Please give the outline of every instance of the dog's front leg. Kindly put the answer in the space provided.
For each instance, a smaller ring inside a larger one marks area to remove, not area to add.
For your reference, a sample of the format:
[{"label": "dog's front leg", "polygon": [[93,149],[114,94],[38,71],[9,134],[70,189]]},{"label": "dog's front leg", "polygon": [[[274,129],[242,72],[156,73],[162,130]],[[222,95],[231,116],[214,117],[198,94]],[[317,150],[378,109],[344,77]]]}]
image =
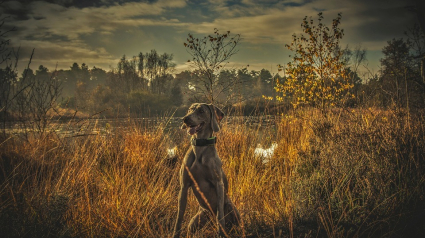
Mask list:
[{"label": "dog's front leg", "polygon": [[220,178],[218,182],[217,183],[217,196],[218,202],[217,200],[218,205],[217,210],[217,221],[219,228],[219,232],[220,236],[224,236],[225,221],[224,218],[224,184],[222,178],[222,176],[220,176]]},{"label": "dog's front leg", "polygon": [[188,190],[189,186],[185,184],[182,184],[179,192],[178,203],[178,211],[177,220],[175,224],[173,236],[174,238],[178,238],[180,235],[181,224],[182,222],[186,207],[187,202],[187,198]]}]

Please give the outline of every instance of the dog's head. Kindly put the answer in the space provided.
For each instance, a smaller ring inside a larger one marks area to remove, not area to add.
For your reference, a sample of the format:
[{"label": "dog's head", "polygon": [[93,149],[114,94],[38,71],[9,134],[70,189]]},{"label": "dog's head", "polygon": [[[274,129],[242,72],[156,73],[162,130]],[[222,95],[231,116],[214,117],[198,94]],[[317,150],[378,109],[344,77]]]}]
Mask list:
[{"label": "dog's head", "polygon": [[209,132],[217,132],[220,130],[219,123],[224,116],[224,113],[218,108],[211,104],[201,103],[193,103],[190,107],[187,113],[183,118],[183,123],[180,129],[187,129],[187,133],[191,135],[197,134],[202,131]]}]

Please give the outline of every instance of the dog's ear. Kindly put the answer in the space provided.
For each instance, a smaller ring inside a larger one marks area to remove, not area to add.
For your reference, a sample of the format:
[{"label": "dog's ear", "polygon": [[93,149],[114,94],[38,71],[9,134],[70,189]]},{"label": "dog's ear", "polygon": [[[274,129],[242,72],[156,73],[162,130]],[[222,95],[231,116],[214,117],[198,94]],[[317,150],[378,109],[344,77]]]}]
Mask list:
[{"label": "dog's ear", "polygon": [[224,117],[224,112],[223,114],[222,110],[211,104],[208,104],[209,108],[211,112],[211,126],[214,132],[218,132],[220,129],[219,124],[223,117]]}]

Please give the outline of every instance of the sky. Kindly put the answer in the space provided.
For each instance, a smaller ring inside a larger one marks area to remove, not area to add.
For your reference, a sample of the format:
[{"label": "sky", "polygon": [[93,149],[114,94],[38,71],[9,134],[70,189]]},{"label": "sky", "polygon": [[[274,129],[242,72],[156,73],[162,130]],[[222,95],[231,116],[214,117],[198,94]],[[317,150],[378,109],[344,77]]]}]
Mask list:
[{"label": "sky", "polygon": [[273,73],[277,72],[277,65],[289,62],[291,52],[285,48],[285,44],[291,43],[293,33],[301,33],[301,21],[306,16],[311,16],[316,20],[318,12],[323,12],[325,24],[329,26],[332,19],[336,18],[338,13],[342,13],[341,27],[345,33],[341,44],[353,48],[359,46],[367,50],[367,69],[377,72],[382,49],[390,39],[405,37],[404,31],[416,21],[416,15],[411,11],[412,2],[401,0],[267,0],[262,1],[244,0],[121,0],[117,1],[107,0],[48,0],[36,1],[28,0],[10,1],[6,0],[0,6],[1,17],[6,17],[1,30],[15,28],[6,35],[15,49],[19,48],[19,67],[23,69],[28,63],[32,49],[36,49],[30,67],[35,69],[42,64],[51,71],[55,69],[69,69],[74,62],[80,64],[85,63],[90,69],[94,66],[108,70],[116,67],[118,60],[124,55],[130,57],[155,49],[160,53],[173,53],[176,66],[176,73],[186,69],[194,69],[186,61],[191,57],[183,45],[189,32],[196,37],[202,37],[213,33],[216,27],[221,33],[228,32],[240,34],[242,39],[238,47],[238,53],[230,59],[229,67],[238,68],[249,66],[249,70],[269,69]]}]

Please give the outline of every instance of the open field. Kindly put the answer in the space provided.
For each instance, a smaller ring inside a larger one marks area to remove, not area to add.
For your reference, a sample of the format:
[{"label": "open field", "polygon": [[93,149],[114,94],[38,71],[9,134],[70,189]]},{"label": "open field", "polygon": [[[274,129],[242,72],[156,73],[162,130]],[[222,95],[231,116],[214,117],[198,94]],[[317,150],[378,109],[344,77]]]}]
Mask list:
[{"label": "open field", "polygon": [[[231,236],[238,237],[423,237],[425,233],[425,121],[421,114],[414,115],[369,109],[335,110],[325,116],[314,110],[308,110],[291,113],[282,118],[275,117],[275,126],[269,128],[264,126],[248,127],[242,122],[224,123],[222,129],[218,134],[217,148],[229,181],[229,195],[241,213],[244,226]],[[153,130],[148,126],[135,123],[128,128],[98,135],[63,138],[53,134],[47,134],[41,138],[30,138],[26,141],[6,135],[0,139],[0,229],[3,237],[171,237],[177,211],[178,173],[181,160],[189,145],[186,132],[179,129],[164,131],[159,127]],[[183,226],[183,235],[190,218],[197,212],[198,204],[190,194]],[[272,157],[266,159],[255,155],[254,151],[260,143],[266,149],[274,143],[278,143]],[[205,237],[214,237],[214,227],[204,229]],[[170,148],[176,148],[176,158],[169,155]]]}]

